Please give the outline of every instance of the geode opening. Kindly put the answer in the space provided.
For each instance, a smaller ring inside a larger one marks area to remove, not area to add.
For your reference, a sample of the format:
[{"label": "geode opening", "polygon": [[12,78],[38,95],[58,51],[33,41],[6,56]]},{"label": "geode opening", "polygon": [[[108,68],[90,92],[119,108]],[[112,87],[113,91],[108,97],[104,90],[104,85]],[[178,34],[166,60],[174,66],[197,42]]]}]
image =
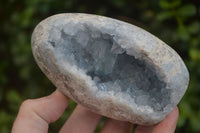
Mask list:
[{"label": "geode opening", "polygon": [[[56,52],[66,58],[66,59],[71,65],[75,65],[79,68],[85,71],[86,74],[91,77],[96,84],[97,88],[102,91],[113,91],[116,93],[120,91],[128,94],[134,99],[135,103],[139,106],[143,105],[145,106],[149,106],[155,111],[162,111],[169,103],[171,93],[169,89],[166,89],[166,83],[162,81],[162,78],[157,73],[152,65],[146,62],[142,59],[138,59],[131,55],[127,54],[126,50],[120,47],[123,44],[118,44],[115,40],[113,35],[100,31],[94,27],[79,23],[77,26],[74,23],[72,27],[66,26],[61,31],[59,40],[54,39],[49,41]],[[57,32],[54,32],[54,28],[49,32],[53,34],[50,36],[58,36]]]}]

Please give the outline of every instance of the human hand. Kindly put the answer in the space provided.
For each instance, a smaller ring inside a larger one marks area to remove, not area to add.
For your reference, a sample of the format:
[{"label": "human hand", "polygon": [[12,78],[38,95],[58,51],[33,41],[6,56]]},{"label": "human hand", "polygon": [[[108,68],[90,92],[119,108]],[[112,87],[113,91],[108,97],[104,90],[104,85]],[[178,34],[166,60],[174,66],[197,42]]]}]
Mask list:
[{"label": "human hand", "polygon": [[[12,133],[47,133],[49,124],[56,121],[62,114],[66,108],[70,100],[65,96],[58,90],[57,90],[49,96],[37,99],[24,101],[20,108],[18,115],[15,121],[12,129]],[[93,133],[101,119],[102,116],[94,113],[85,108],[78,104],[72,114],[66,122],[61,129],[59,133]],[[175,131],[176,125],[178,118],[178,109],[176,106],[171,113],[161,122],[159,124],[152,126],[137,126],[134,133],[172,133]],[[133,128],[133,124],[126,122],[119,121],[108,118],[105,123],[100,133],[130,133]]]}]

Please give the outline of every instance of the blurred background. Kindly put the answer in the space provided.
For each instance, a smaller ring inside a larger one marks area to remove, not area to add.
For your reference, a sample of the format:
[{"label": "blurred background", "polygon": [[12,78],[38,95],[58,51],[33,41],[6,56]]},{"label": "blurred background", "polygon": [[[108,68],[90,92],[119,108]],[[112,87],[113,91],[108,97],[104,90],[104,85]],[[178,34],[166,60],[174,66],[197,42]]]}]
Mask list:
[{"label": "blurred background", "polygon": [[[144,0],[58,0],[0,0],[0,133],[9,133],[13,122],[17,114],[20,105],[23,100],[32,98],[36,98],[48,95],[53,92],[55,88],[37,66],[32,55],[30,41],[32,32],[35,26],[42,20],[52,15],[59,13],[79,12],[96,14],[111,17],[131,23],[143,28],[161,39],[175,49],[183,59],[190,72],[190,83],[187,91],[179,105],[180,115],[177,126],[176,133],[200,133],[200,1],[198,0]],[[59,129],[69,116],[76,104],[72,101],[71,101],[68,109],[56,123],[50,125],[50,133],[58,132]],[[103,120],[102,122],[96,132],[97,132],[103,124]]]}]

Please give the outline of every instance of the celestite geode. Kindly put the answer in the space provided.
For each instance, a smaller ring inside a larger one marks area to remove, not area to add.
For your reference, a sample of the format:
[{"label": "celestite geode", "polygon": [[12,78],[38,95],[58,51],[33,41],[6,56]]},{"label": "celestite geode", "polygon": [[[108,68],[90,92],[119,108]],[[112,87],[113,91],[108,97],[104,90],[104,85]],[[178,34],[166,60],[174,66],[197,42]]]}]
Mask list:
[{"label": "celestite geode", "polygon": [[111,118],[144,125],[151,125],[159,122],[164,119],[169,112],[176,106],[184,94],[188,86],[189,76],[187,69],[182,60],[177,53],[162,41],[146,31],[133,25],[117,20],[101,16],[85,14],[71,13],[65,13],[52,16],[42,21],[35,29],[32,36],[32,48],[34,56],[40,68],[53,83],[58,88],[66,95],[78,103],[86,107],[95,112]]}]

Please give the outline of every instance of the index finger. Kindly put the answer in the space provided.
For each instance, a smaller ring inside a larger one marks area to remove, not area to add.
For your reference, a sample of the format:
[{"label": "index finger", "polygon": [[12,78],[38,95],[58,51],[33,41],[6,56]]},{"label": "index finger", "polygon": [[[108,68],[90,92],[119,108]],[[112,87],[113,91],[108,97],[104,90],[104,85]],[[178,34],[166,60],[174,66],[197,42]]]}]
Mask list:
[{"label": "index finger", "polygon": [[53,122],[57,120],[63,113],[67,106],[69,102],[69,99],[63,94],[58,90],[55,91],[55,92],[48,96],[41,98],[37,99],[29,100],[24,101],[21,106],[19,112],[15,121],[12,129],[12,133],[28,133],[26,132],[33,133],[47,133],[48,131],[48,124]]}]

